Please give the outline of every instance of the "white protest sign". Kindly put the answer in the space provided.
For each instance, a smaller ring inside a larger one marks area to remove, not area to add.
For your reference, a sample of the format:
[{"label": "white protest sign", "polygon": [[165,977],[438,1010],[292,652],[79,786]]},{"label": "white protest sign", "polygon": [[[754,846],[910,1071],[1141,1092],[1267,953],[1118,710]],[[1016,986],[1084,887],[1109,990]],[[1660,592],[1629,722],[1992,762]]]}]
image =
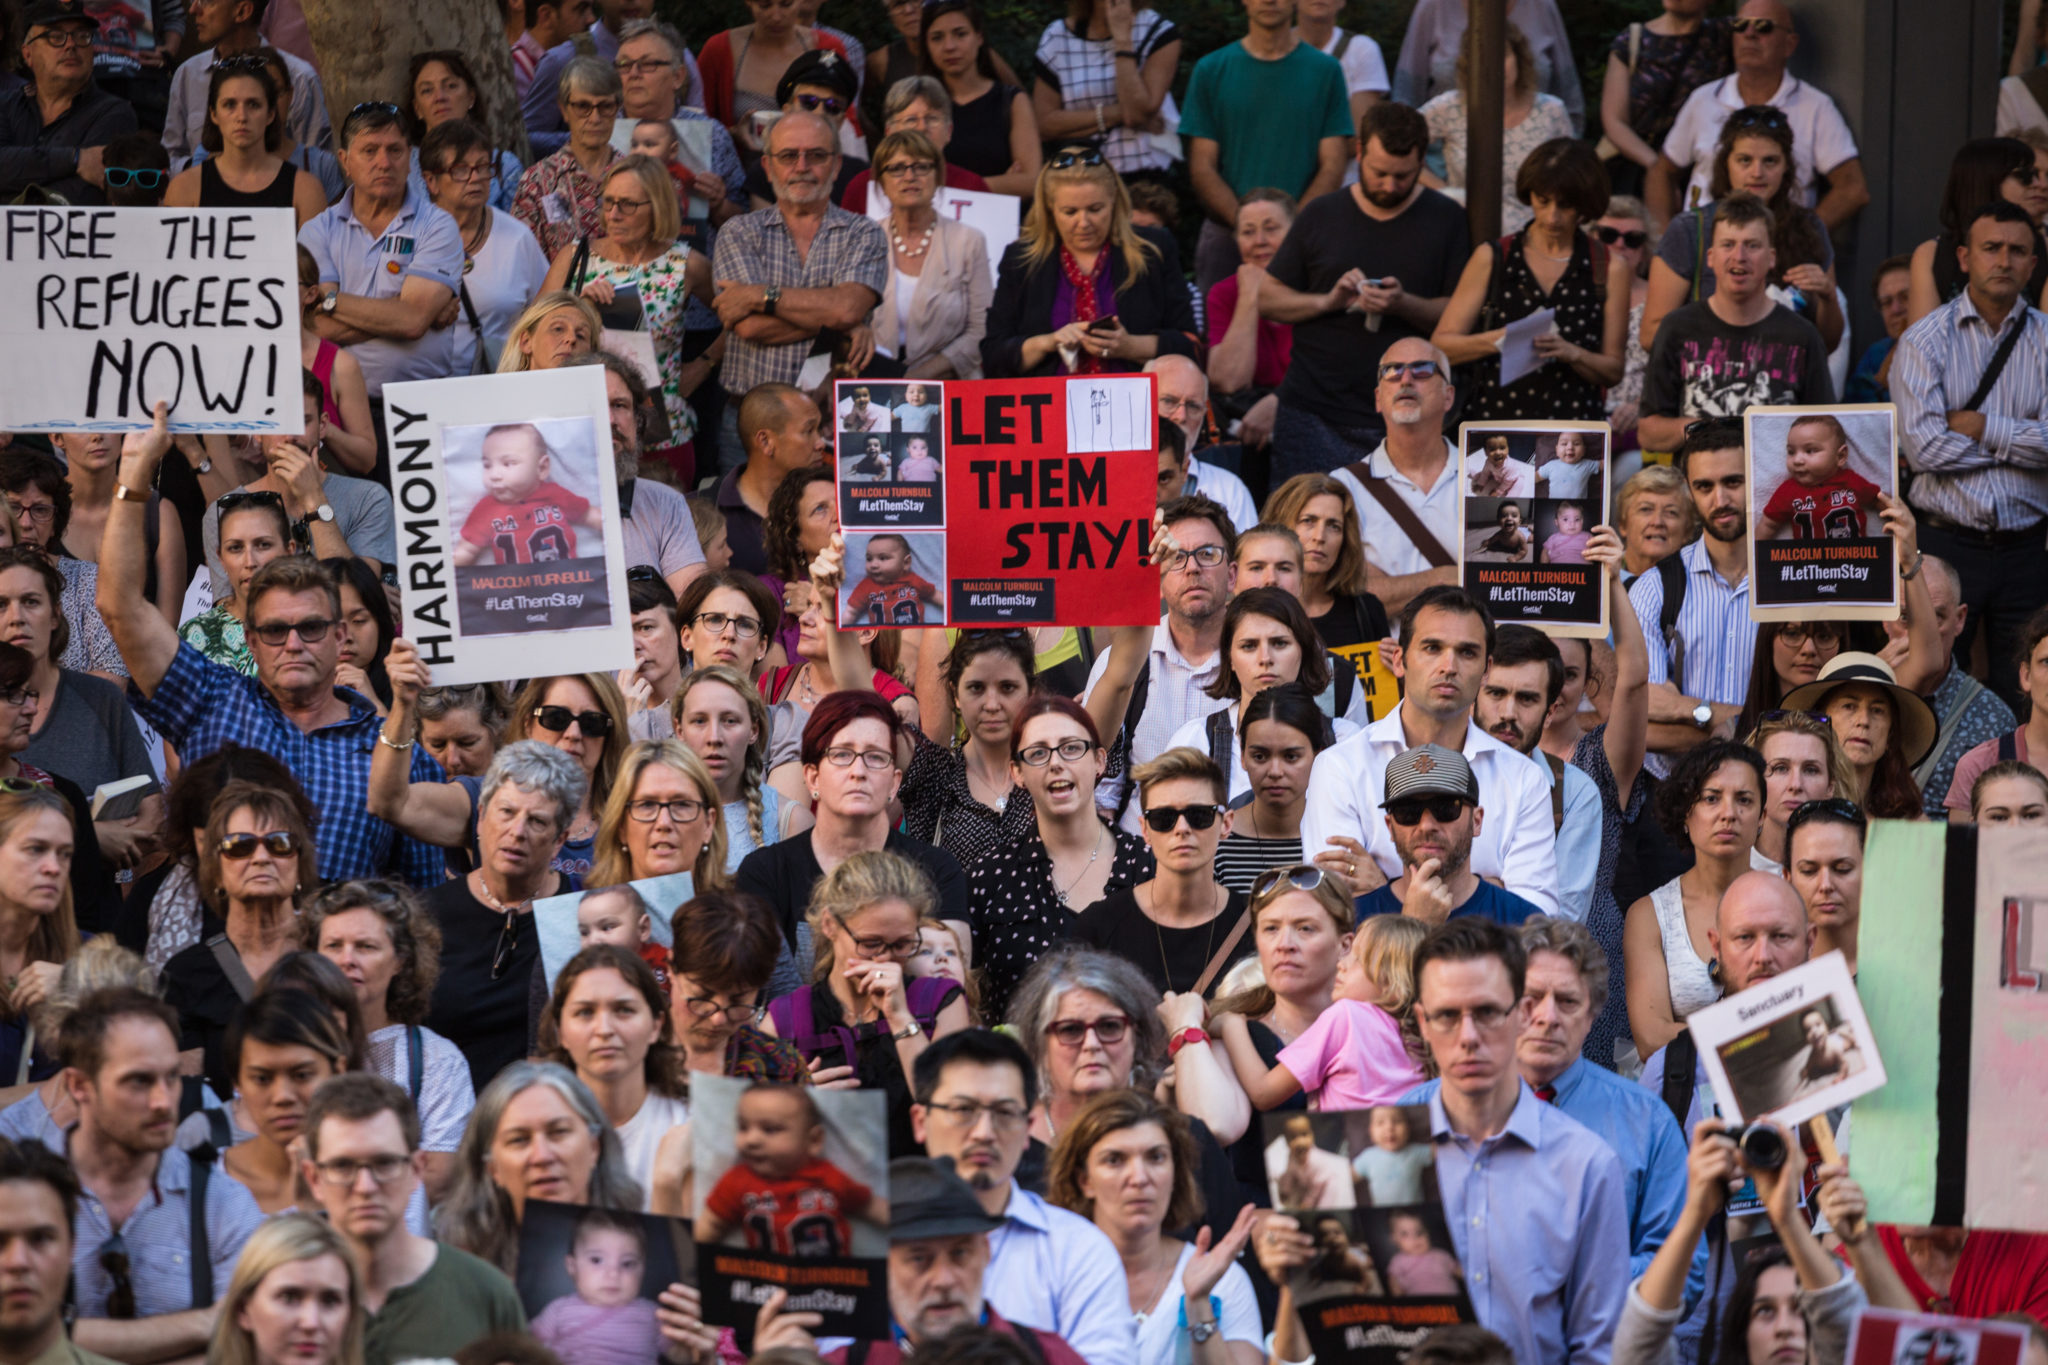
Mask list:
[{"label": "white protest sign", "polygon": [[404,610],[399,632],[416,645],[437,686],[518,679],[557,672],[613,672],[633,662],[623,540],[603,368],[588,367],[386,384],[384,396],[399,531],[398,564]]},{"label": "white protest sign", "polygon": [[[1021,200],[1017,197],[988,191],[976,191],[940,186],[934,200],[934,208],[939,215],[960,221],[980,231],[985,239],[992,284],[996,280],[997,269],[1005,251],[1019,237]],[[891,207],[876,180],[871,179],[868,186],[867,216],[878,222],[886,220]]]},{"label": "white protest sign", "polygon": [[298,434],[304,429],[300,389],[300,319],[295,220],[290,209],[0,208],[0,360],[8,380],[0,390],[0,431],[126,430],[148,428],[156,401],[167,401],[174,431]]}]

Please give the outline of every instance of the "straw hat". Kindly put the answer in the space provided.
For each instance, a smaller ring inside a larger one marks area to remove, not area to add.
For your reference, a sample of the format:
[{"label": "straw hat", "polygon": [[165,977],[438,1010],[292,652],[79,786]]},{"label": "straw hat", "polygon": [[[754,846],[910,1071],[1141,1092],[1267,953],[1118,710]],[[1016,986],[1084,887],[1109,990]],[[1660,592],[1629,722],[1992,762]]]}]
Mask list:
[{"label": "straw hat", "polygon": [[1933,748],[1940,728],[1932,709],[1924,699],[1898,683],[1893,668],[1876,654],[1852,651],[1838,654],[1822,668],[1817,679],[1788,693],[1781,702],[1785,710],[1822,712],[1827,695],[1847,683],[1866,683],[1884,688],[1891,694],[1901,746],[1909,767],[1917,765]]}]

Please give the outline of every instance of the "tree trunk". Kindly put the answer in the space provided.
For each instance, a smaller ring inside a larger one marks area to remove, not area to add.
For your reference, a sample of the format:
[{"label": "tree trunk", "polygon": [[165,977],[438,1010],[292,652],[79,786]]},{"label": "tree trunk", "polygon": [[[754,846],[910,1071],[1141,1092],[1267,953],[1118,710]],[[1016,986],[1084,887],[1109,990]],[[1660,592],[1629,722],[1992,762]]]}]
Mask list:
[{"label": "tree trunk", "polygon": [[514,94],[511,59],[499,6],[492,0],[301,0],[337,138],[348,111],[364,101],[389,101],[410,109],[409,91],[405,87],[407,66],[414,52],[449,47],[462,52],[479,79],[481,107],[489,113],[488,130],[494,144],[529,160],[526,135]]}]

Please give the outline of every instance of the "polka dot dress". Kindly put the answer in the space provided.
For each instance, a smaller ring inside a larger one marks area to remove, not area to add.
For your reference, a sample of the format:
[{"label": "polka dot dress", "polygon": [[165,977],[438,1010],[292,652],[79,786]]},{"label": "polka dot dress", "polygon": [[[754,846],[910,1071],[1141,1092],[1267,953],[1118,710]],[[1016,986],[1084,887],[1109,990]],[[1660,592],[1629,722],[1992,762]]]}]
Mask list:
[{"label": "polka dot dress", "polygon": [[[1577,233],[1570,262],[1549,294],[1545,294],[1526,261],[1527,230],[1514,237],[1503,268],[1498,271],[1500,297],[1490,299],[1480,330],[1490,330],[1548,307],[1556,310],[1556,328],[1567,341],[1597,353],[1603,344],[1604,304],[1596,289],[1589,235]],[[1505,390],[1499,386],[1499,357],[1494,355],[1474,363],[1473,372],[1479,377],[1466,411],[1466,420],[1537,419],[1544,420],[1604,420],[1603,388],[1586,379],[1561,359],[1546,363]]]},{"label": "polka dot dress", "polygon": [[[1069,938],[1082,905],[1062,906],[1053,887],[1051,860],[1034,825],[1029,835],[1008,841],[967,869],[974,961],[980,972],[983,1020],[990,1025],[1004,1021],[1014,989],[1038,957]],[[1140,838],[1114,830],[1114,853],[1104,893],[1105,897],[1154,876],[1154,858]]]}]

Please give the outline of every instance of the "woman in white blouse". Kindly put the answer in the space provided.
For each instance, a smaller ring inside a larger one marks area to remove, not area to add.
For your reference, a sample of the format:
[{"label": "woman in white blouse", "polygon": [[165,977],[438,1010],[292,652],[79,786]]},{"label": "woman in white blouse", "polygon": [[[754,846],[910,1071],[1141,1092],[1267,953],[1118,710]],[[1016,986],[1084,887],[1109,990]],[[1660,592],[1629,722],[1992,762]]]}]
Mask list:
[{"label": "woman in white blouse", "polygon": [[903,131],[887,135],[876,148],[873,163],[877,180],[892,209],[883,223],[891,244],[891,270],[872,324],[875,347],[902,362],[906,376],[922,379],[981,378],[980,345],[994,286],[985,240],[980,230],[937,213],[934,200],[946,172],[936,147],[920,132]]}]

